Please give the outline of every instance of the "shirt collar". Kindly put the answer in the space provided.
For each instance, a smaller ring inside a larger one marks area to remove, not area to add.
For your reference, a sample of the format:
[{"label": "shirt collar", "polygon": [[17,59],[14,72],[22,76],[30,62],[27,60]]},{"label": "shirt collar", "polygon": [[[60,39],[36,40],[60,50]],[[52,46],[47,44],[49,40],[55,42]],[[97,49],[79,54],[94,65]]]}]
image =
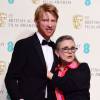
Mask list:
[{"label": "shirt collar", "polygon": [[[47,39],[43,39],[45,38],[38,32],[37,31],[37,36],[40,42],[41,45],[42,43],[42,41]],[[50,41],[49,39],[48,41]]]}]

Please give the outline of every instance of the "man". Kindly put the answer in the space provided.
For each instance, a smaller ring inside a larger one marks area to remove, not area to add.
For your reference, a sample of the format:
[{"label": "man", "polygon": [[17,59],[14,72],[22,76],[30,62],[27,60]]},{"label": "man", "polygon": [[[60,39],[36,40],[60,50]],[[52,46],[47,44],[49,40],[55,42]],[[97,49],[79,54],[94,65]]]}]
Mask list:
[{"label": "man", "polygon": [[[8,93],[10,95],[11,99],[12,100],[46,100],[44,99],[48,97],[46,94],[47,94],[47,87],[46,89],[47,83],[47,69],[49,70],[53,70],[56,63],[56,57],[53,52],[54,44],[50,39],[50,38],[53,34],[55,31],[57,23],[58,17],[58,13],[57,9],[54,5],[50,4],[43,4],[37,8],[35,14],[35,18],[34,20],[36,24],[38,31],[32,36],[25,39],[19,40],[15,45],[15,47],[12,56],[11,62],[9,65],[8,71],[5,78],[5,82]],[[49,42],[48,44],[46,41],[50,41]]]}]

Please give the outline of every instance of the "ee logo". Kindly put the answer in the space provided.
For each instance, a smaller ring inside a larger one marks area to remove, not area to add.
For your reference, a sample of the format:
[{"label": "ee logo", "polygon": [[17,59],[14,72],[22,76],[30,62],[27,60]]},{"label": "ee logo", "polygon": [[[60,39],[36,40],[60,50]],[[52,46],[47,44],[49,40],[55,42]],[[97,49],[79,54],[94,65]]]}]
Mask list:
[{"label": "ee logo", "polygon": [[84,43],[83,47],[83,51],[86,55],[87,54],[90,52],[90,44],[88,43]]},{"label": "ee logo", "polygon": [[14,0],[8,0],[9,5],[10,4],[13,4],[14,2]]},{"label": "ee logo", "polygon": [[10,40],[7,44],[7,48],[8,52],[13,52],[14,46],[13,42],[11,41]]},{"label": "ee logo", "polygon": [[91,5],[91,0],[85,0],[85,5],[87,6]]}]

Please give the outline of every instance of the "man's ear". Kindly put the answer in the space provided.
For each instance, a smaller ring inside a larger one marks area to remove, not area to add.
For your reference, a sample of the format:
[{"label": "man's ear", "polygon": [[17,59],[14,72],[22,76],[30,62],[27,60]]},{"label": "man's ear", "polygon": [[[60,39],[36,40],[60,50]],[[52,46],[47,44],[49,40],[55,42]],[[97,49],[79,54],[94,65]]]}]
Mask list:
[{"label": "man's ear", "polygon": [[34,20],[36,26],[37,26],[37,22],[38,21]]},{"label": "man's ear", "polygon": [[59,55],[58,50],[55,50],[55,53],[59,59]]}]

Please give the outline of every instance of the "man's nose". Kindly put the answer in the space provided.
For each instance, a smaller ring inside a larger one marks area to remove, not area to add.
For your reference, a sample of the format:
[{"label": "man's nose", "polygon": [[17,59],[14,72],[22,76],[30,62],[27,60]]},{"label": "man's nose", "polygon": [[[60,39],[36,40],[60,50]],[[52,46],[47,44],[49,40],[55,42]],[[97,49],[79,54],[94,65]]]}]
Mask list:
[{"label": "man's nose", "polygon": [[50,20],[48,23],[49,28],[50,27],[52,26],[52,22]]}]

